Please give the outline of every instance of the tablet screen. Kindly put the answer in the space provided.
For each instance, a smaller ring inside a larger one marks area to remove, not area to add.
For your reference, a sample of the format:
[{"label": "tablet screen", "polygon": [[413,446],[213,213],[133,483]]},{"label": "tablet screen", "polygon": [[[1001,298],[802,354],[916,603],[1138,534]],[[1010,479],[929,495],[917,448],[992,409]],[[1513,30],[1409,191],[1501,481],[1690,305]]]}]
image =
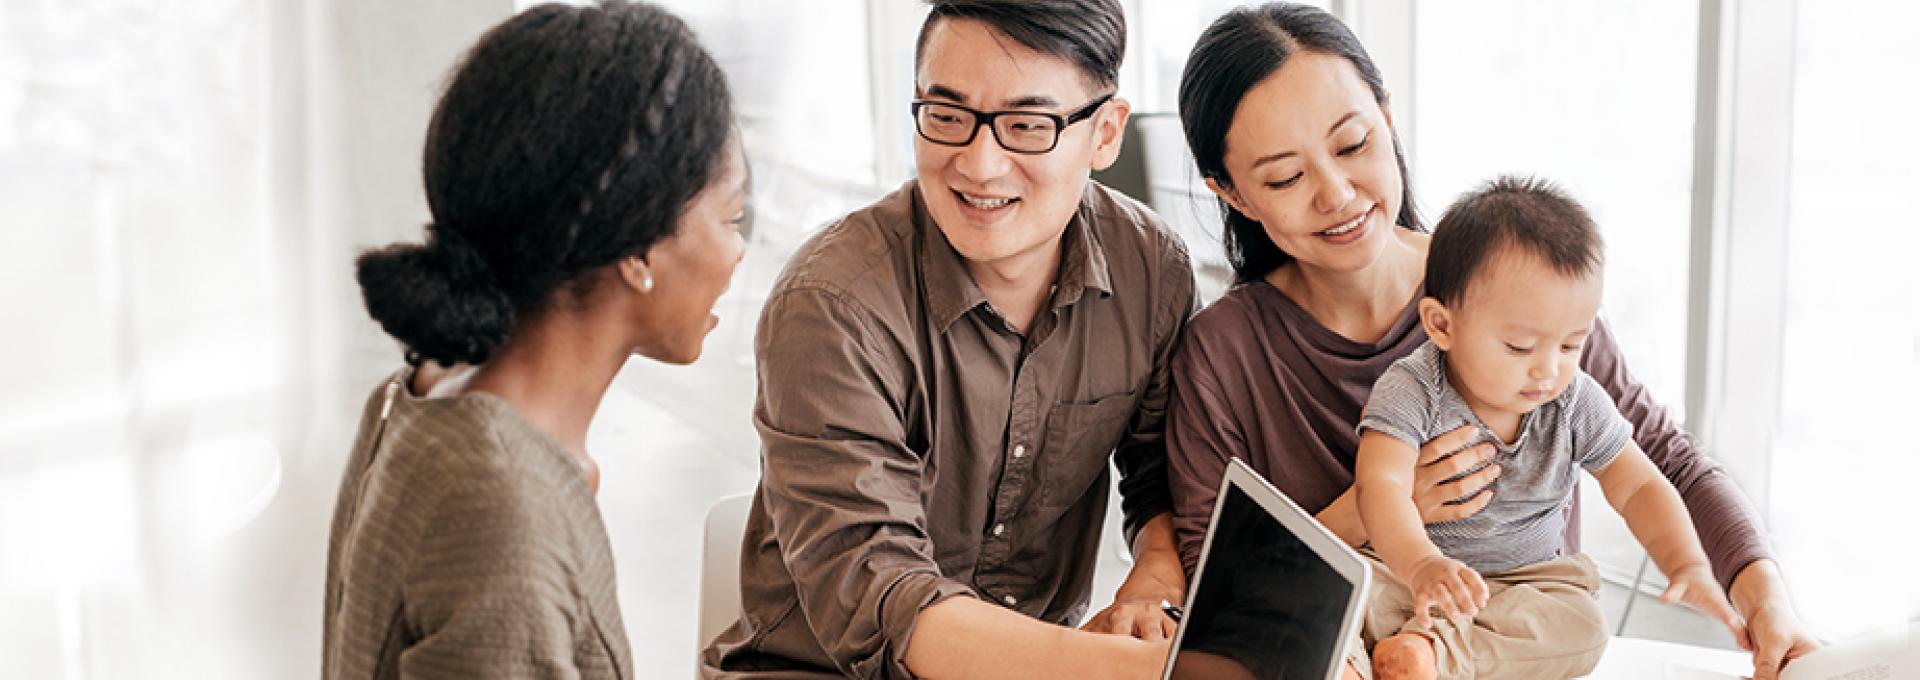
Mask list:
[{"label": "tablet screen", "polygon": [[1252,678],[1262,680],[1323,680],[1345,646],[1339,636],[1353,585],[1280,522],[1234,485],[1228,485],[1219,502],[1226,504],[1219,513],[1208,554],[1200,566],[1198,590],[1187,604],[1185,627],[1170,678]]}]

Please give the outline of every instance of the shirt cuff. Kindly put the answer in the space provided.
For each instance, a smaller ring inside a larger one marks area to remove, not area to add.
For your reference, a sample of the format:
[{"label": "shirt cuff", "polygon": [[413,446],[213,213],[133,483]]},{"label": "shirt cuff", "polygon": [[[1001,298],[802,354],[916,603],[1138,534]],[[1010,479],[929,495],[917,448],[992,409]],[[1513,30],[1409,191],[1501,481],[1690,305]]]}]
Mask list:
[{"label": "shirt cuff", "polygon": [[[957,595],[978,596],[971,588],[959,582],[946,578],[931,570],[906,572],[897,578],[881,601],[880,623],[883,627],[882,634],[889,642],[887,654],[870,657],[866,669],[856,665],[854,669],[856,677],[915,678],[906,665],[905,658],[920,612],[936,602]],[[881,663],[887,664],[886,673],[876,666]]]}]

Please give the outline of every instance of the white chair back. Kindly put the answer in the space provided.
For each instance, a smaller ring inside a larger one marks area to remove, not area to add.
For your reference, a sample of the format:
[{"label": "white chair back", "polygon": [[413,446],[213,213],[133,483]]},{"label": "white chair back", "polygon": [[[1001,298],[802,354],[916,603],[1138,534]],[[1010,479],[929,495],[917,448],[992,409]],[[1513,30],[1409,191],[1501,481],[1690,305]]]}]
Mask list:
[{"label": "white chair back", "polygon": [[698,625],[697,654],[722,632],[737,620],[741,613],[739,572],[741,547],[748,515],[752,502],[752,494],[742,494],[723,498],[714,503],[707,512],[704,530]]}]

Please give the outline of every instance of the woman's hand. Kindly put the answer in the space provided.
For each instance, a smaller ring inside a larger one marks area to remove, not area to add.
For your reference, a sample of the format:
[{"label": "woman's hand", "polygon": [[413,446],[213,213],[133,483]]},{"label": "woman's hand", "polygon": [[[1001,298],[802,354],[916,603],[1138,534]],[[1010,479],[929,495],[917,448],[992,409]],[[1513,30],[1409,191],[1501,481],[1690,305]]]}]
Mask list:
[{"label": "woman's hand", "polygon": [[1734,579],[1729,595],[1733,605],[1746,619],[1747,639],[1744,646],[1753,651],[1754,680],[1776,680],[1784,666],[1793,660],[1818,649],[1821,645],[1812,638],[1793,610],[1777,567],[1771,560],[1757,560],[1742,569]]},{"label": "woman's hand", "polygon": [[1489,590],[1479,573],[1458,560],[1435,554],[1415,563],[1406,581],[1412,596],[1412,606],[1417,625],[1430,628],[1432,622],[1428,609],[1437,605],[1450,620],[1474,617],[1486,603],[1490,595]]},{"label": "woman's hand", "polygon": [[[1474,425],[1466,425],[1441,435],[1421,446],[1416,459],[1411,487],[1412,499],[1423,525],[1462,519],[1474,515],[1486,507],[1494,494],[1489,486],[1502,472],[1498,465],[1489,465],[1468,476],[1451,481],[1447,481],[1492,460],[1497,452],[1491,443],[1472,444],[1482,431]],[[1356,486],[1350,487],[1314,517],[1350,547],[1359,547],[1371,540],[1359,514]]]},{"label": "woman's hand", "polygon": [[1462,519],[1476,514],[1490,502],[1493,494],[1490,484],[1499,476],[1501,469],[1498,465],[1489,465],[1471,475],[1452,481],[1446,481],[1493,459],[1497,452],[1491,442],[1483,442],[1464,449],[1480,435],[1481,429],[1474,425],[1466,425],[1432,439],[1420,448],[1415,470],[1413,499],[1424,523],[1431,524]]}]

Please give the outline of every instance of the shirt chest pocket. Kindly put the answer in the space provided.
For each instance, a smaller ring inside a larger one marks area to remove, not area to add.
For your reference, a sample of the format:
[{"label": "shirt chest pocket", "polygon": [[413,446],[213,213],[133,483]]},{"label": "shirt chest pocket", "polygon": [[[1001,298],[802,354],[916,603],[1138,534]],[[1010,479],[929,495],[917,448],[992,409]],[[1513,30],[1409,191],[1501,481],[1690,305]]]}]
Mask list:
[{"label": "shirt chest pocket", "polygon": [[1137,403],[1138,391],[1112,394],[1090,402],[1063,402],[1054,406],[1049,415],[1043,447],[1035,466],[1038,483],[1034,499],[1039,508],[1059,511],[1072,506],[1086,498],[1096,483],[1105,479],[1111,454],[1126,432]]}]

